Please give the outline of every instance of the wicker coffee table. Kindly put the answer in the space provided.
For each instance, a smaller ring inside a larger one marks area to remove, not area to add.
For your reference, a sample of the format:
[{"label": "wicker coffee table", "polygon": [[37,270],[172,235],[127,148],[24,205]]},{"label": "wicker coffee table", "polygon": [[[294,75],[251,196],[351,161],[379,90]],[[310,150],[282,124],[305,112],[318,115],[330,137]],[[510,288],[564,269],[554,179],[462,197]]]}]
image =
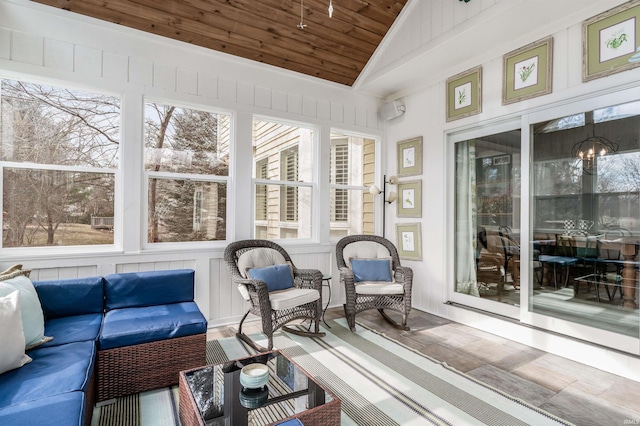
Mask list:
[{"label": "wicker coffee table", "polygon": [[[258,426],[275,424],[287,419],[297,418],[306,426],[317,426],[340,425],[340,400],[314,380],[309,374],[284,354],[278,351],[272,351],[258,355],[181,372],[179,376],[179,410],[180,420],[183,426],[200,425],[209,425]],[[266,386],[260,389],[245,389],[240,383],[240,371],[243,366],[256,362],[268,365],[270,372],[269,380]]]}]

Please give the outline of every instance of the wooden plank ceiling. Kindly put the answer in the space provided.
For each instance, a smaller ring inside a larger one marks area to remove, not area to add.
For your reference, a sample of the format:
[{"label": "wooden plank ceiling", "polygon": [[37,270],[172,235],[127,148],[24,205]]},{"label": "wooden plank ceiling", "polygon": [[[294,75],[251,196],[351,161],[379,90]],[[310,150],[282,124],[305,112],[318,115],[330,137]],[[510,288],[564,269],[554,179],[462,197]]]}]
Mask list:
[{"label": "wooden plank ceiling", "polygon": [[[31,0],[36,2],[155,34],[342,84],[351,86],[354,82],[408,0],[333,0],[333,19],[328,16],[329,0],[303,0],[303,8],[300,1],[286,0]],[[301,21],[301,8],[305,29],[297,28]]]}]

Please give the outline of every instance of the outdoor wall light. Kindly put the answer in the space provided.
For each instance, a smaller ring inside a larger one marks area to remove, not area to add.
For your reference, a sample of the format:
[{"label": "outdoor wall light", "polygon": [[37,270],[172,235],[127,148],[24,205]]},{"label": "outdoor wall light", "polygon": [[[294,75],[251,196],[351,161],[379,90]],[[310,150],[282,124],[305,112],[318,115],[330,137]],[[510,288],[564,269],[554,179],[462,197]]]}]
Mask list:
[{"label": "outdoor wall light", "polygon": [[383,223],[382,234],[383,238],[385,235],[385,227],[386,217],[385,210],[386,204],[391,204],[397,200],[397,191],[387,191],[387,184],[393,185],[397,185],[399,181],[397,176],[391,176],[387,179],[387,175],[383,175],[383,188],[382,190],[374,184],[369,187],[369,192],[375,196],[383,193],[382,201],[383,199],[383,207],[382,214],[383,212],[382,223]]}]

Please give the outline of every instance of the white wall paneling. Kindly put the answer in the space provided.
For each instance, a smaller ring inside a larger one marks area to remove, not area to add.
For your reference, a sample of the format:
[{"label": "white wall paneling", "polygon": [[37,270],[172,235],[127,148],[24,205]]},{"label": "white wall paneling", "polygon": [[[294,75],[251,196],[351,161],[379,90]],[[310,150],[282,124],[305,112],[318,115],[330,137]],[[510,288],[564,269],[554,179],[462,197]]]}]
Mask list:
[{"label": "white wall paneling", "polygon": [[[382,131],[376,117],[379,98],[354,92],[351,88],[171,40],[24,0],[0,0],[0,77],[17,78],[89,91],[103,92],[122,96],[123,116],[122,120],[121,169],[117,178],[118,194],[125,194],[116,201],[116,222],[121,232],[116,235],[116,249],[106,253],[80,253],[70,248],[63,253],[41,250],[35,255],[33,250],[3,253],[0,266],[21,263],[32,270],[33,280],[105,275],[110,273],[183,268],[196,269],[196,300],[212,325],[236,322],[247,308],[236,288],[231,288],[230,278],[222,258],[225,241],[183,249],[144,248],[142,243],[147,236],[141,219],[145,214],[141,168],[143,149],[143,104],[147,97],[163,102],[197,106],[231,113],[234,118],[232,160],[230,171],[227,239],[231,240],[249,238],[252,218],[252,189],[251,178],[252,156],[252,114],[300,122],[328,129],[332,126],[351,131],[381,137]],[[325,273],[331,270],[330,248],[321,245],[301,247],[292,241],[282,243],[291,253],[297,266],[319,268]],[[334,297],[332,301],[337,305],[343,303]]]}]

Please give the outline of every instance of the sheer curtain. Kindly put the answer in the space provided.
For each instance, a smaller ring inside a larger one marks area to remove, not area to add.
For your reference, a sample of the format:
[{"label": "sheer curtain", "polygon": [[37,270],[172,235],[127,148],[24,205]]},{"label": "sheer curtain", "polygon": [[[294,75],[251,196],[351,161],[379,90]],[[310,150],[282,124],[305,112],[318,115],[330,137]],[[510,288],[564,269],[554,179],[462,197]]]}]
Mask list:
[{"label": "sheer curtain", "polygon": [[475,141],[464,141],[456,144],[456,176],[455,213],[456,217],[455,242],[455,254],[456,258],[455,265],[456,292],[478,297],[480,296],[477,284],[476,271],[477,224],[476,197],[476,166]]}]

